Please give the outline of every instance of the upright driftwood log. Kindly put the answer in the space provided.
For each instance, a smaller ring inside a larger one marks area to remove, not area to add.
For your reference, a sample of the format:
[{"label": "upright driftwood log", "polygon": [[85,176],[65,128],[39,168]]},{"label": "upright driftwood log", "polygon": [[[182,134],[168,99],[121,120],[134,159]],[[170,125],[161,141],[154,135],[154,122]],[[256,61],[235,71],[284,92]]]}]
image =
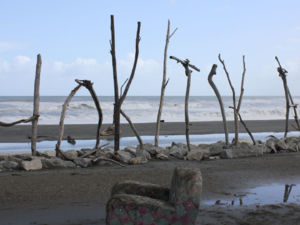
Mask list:
[{"label": "upright driftwood log", "polygon": [[189,131],[189,125],[190,127],[189,121],[188,106],[189,100],[189,96],[191,79],[191,75],[192,71],[189,69],[191,68],[199,72],[200,72],[200,69],[199,69],[195,66],[189,63],[190,62],[188,59],[184,60],[184,61],[176,57],[172,56],[170,56],[170,58],[178,62],[176,63],[181,63],[185,70],[185,74],[187,77],[187,83],[185,99],[185,116],[186,134],[186,138],[188,150],[189,151],[191,150],[190,146]]},{"label": "upright driftwood log", "polygon": [[127,95],[130,86],[134,77],[138,59],[139,52],[140,32],[141,23],[139,21],[137,24],[136,42],[135,47],[135,56],[133,65],[131,73],[123,93],[120,97],[119,94],[119,89],[118,82],[117,69],[117,65],[115,49],[115,34],[114,21],[114,17],[115,16],[111,15],[111,39],[110,43],[111,47],[112,63],[113,72],[114,88],[114,100],[115,98],[114,106],[114,110],[113,121],[115,130],[114,137],[114,149],[115,153],[119,150],[120,144],[120,115],[122,103],[123,103]]},{"label": "upright driftwood log", "polygon": [[36,155],[36,150],[37,134],[37,130],[39,114],[40,93],[39,88],[40,90],[40,77],[42,61],[41,56],[39,53],[37,56],[36,73],[35,78],[34,91],[33,116],[34,120],[32,122],[32,130],[31,145],[32,155]]},{"label": "upright driftwood log", "polygon": [[[288,73],[288,71],[283,68],[282,67],[277,56],[275,58],[279,66],[277,70],[278,70],[279,74],[283,81],[284,88],[286,99],[286,107],[288,107],[286,111],[286,127],[287,129],[289,110],[288,108],[292,107],[293,109],[294,114],[294,118],[296,125],[296,129],[299,130],[300,130],[300,126],[298,117],[297,108],[297,104],[294,103],[291,93],[287,84],[286,73]],[[286,133],[285,136],[286,138]]]},{"label": "upright driftwood log", "polygon": [[220,94],[216,86],[213,81],[213,75],[217,74],[216,73],[217,65],[215,64],[213,64],[212,68],[208,76],[208,81],[210,85],[214,91],[219,103],[221,111],[223,122],[225,137],[225,144],[227,145],[229,144],[228,131],[227,125],[226,116],[222,99]]},{"label": "upright driftwood log", "polygon": [[286,106],[286,114],[285,127],[284,138],[288,137],[287,136],[288,131],[288,127],[289,113],[290,105],[289,96],[287,83],[286,74],[288,71],[281,67],[281,65],[277,56],[275,56],[275,58],[278,63],[279,67],[278,66],[277,70],[283,82],[284,92],[285,92]]},{"label": "upright driftwood log", "polygon": [[155,146],[158,146],[159,137],[160,127],[161,116],[164,102],[165,89],[168,83],[169,79],[167,80],[166,81],[167,67],[167,54],[169,42],[171,38],[174,34],[176,32],[177,28],[170,34],[170,21],[168,20],[167,34],[166,37],[164,52],[163,67],[163,76],[161,88],[160,102],[157,116],[156,127],[155,136],[155,140],[154,142]]},{"label": "upright driftwood log", "polygon": [[228,72],[226,68],[226,66],[224,60],[221,59],[221,55],[219,54],[218,58],[221,63],[223,66],[224,71],[226,75],[228,82],[232,91],[233,104],[234,118],[235,133],[234,144],[237,144],[238,142],[239,127],[238,120],[238,116],[236,103],[236,99],[235,90],[231,82],[231,80]]}]

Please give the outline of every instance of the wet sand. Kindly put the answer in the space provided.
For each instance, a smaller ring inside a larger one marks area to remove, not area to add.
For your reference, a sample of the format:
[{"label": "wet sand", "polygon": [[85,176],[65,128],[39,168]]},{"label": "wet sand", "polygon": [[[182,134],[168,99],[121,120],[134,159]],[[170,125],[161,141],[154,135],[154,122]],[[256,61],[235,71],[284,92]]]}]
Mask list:
[{"label": "wet sand", "polygon": [[[128,166],[124,168],[116,166],[102,166],[85,169],[48,170],[29,172],[21,171],[0,173],[0,216],[2,224],[6,225],[48,224],[72,225],[86,224],[104,224],[105,212],[105,204],[110,195],[111,188],[116,182],[128,179],[149,182],[169,186],[170,181],[173,170],[176,166],[185,166],[201,168],[203,178],[203,188],[202,201],[213,199],[214,200],[221,199],[225,196],[232,195],[237,192],[244,191],[248,188],[275,183],[285,184],[300,183],[300,154],[296,153],[266,155],[259,158],[251,158],[228,160],[217,160],[196,162],[173,160],[175,161],[152,161],[144,165]],[[233,209],[202,205],[198,224],[295,224],[299,215],[299,205],[282,205],[263,207],[254,209],[250,207]],[[230,223],[225,223],[221,221],[230,221]],[[247,215],[247,220],[242,218]]]},{"label": "wet sand", "polygon": [[[31,125],[17,125],[19,126],[7,127],[0,127],[0,142],[26,142],[30,141],[31,131]],[[64,137],[71,136],[77,139],[95,139],[96,133],[97,125],[93,124],[81,124],[75,125],[65,124]],[[248,120],[250,121],[245,121],[251,132],[284,132],[285,120]],[[224,133],[222,121],[204,121],[202,122],[191,122],[190,130],[190,134],[209,134]],[[163,122],[161,125],[160,135],[180,135],[185,133],[185,122]],[[38,132],[39,140],[56,140],[59,132],[59,125],[39,125]],[[135,126],[141,136],[153,136],[155,133],[155,123],[137,123]],[[128,124],[121,124],[121,136],[125,137],[134,136],[134,134]],[[233,121],[228,121],[228,129],[230,133],[234,133],[234,126]],[[289,124],[289,131],[295,131],[295,129],[290,125],[295,123],[291,120]],[[101,130],[106,129],[110,124],[103,124]],[[240,132],[246,132],[243,126],[240,124]]]}]

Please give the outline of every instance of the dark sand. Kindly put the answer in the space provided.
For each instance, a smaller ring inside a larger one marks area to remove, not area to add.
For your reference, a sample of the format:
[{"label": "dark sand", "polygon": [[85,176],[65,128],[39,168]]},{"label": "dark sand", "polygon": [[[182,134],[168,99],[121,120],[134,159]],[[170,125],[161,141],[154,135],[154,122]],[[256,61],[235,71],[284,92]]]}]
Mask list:
[{"label": "dark sand", "polygon": [[[196,162],[178,161],[152,161],[148,164],[131,166],[124,168],[116,166],[106,166],[83,169],[49,170],[29,172],[21,171],[0,173],[0,225],[55,224],[66,225],[85,224],[104,224],[105,212],[105,204],[110,194],[111,187],[118,181],[129,179],[154,183],[166,186],[170,183],[171,175],[175,166],[187,166],[200,168],[203,176],[203,188],[202,201],[212,199],[217,200],[252,187],[274,183],[300,184],[300,153],[295,153],[267,155],[263,157],[228,160],[217,160]],[[298,205],[281,205],[265,206],[258,209],[252,207],[222,208],[202,205],[198,224],[296,224],[300,224],[300,210]]]},{"label": "dark sand", "polygon": [[[0,172],[0,225],[82,225],[105,224],[105,204],[110,195],[110,189],[118,181],[129,179],[154,183],[169,186],[171,177],[174,167],[181,166],[199,167],[203,175],[203,189],[202,200],[217,200],[252,187],[274,183],[287,184],[293,183],[300,184],[300,153],[268,155],[258,158],[193,162],[175,160],[169,161],[152,161],[144,165],[128,166],[124,168],[116,166],[102,166],[85,169],[48,170],[28,172],[22,171]],[[262,224],[266,225],[281,224],[300,224],[300,205],[286,204],[278,205],[264,206],[257,208],[251,206],[231,208],[202,205],[200,214],[198,218],[198,224]],[[9,128],[0,127],[0,142],[26,142],[31,133],[31,126],[22,125]],[[246,121],[252,132],[283,132],[284,121],[279,120],[271,121]],[[96,131],[96,125],[66,125],[65,130],[65,136],[70,135],[78,139],[93,139]],[[210,134],[223,132],[222,122],[193,122],[191,128],[191,134]],[[161,135],[176,135],[184,133],[184,123],[162,123]],[[50,125],[40,125],[38,134],[44,139],[55,139],[58,132],[58,126]],[[141,135],[154,135],[155,123],[135,124]],[[133,136],[128,125],[122,125],[122,136]],[[229,129],[231,133],[234,124],[230,123]],[[242,127],[240,132],[244,132]]]},{"label": "dark sand", "polygon": [[[26,142],[30,140],[31,132],[31,125],[17,125],[19,126],[7,127],[0,127],[0,142]],[[250,121],[245,121],[251,132],[284,132],[285,120],[248,120]],[[97,125],[93,124],[86,124],[70,125],[66,124],[64,131],[64,136],[71,136],[77,139],[95,139],[96,133]],[[191,122],[190,130],[190,134],[209,134],[224,133],[222,121],[204,121],[202,122]],[[181,122],[165,122],[161,124],[160,135],[180,135],[185,133],[185,123]],[[56,140],[59,132],[59,125],[39,125],[38,130],[39,140]],[[135,126],[141,136],[153,136],[155,133],[155,123],[137,123]],[[135,136],[128,124],[121,124],[122,137]],[[228,129],[230,133],[234,133],[234,126],[232,121],[228,121]],[[107,128],[109,124],[103,124],[101,131]],[[240,132],[246,132],[242,125],[240,125]],[[293,131],[296,130],[290,125],[288,130]],[[295,122],[291,120],[289,124],[293,124]]]}]

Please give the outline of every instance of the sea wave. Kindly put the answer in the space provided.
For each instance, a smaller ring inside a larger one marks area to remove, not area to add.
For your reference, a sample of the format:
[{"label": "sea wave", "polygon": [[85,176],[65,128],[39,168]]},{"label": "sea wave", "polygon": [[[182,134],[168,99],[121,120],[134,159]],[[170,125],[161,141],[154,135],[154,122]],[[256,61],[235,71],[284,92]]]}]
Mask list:
[{"label": "sea wave", "polygon": [[[256,120],[285,119],[285,97],[250,97],[244,96],[240,113],[244,120]],[[126,112],[133,122],[139,123],[144,122],[155,122],[156,120],[159,102],[159,97],[130,97],[122,104],[122,109]],[[81,96],[77,98],[75,97],[70,103],[66,114],[65,123],[74,123],[78,124],[87,123],[98,123],[98,114],[93,100],[89,97]],[[189,116],[191,121],[215,121],[222,120],[221,114],[218,102],[215,97],[197,97],[191,96],[189,104]],[[0,97],[0,120],[6,122],[10,122],[29,117],[32,115],[33,105],[32,98],[16,97],[10,97],[7,99]],[[65,97],[42,97],[40,104],[40,124],[58,124],[60,117]],[[166,97],[162,113],[162,119],[168,122],[175,122],[184,121],[184,97]],[[113,97],[100,97],[100,103],[103,113],[103,123],[112,123],[113,110],[114,106],[113,101]],[[228,107],[232,105],[232,97],[223,97],[227,120],[233,120],[233,110]],[[294,97],[295,103],[300,102],[300,97]],[[120,122],[126,122],[123,117]],[[29,102],[28,98],[32,99]]]}]

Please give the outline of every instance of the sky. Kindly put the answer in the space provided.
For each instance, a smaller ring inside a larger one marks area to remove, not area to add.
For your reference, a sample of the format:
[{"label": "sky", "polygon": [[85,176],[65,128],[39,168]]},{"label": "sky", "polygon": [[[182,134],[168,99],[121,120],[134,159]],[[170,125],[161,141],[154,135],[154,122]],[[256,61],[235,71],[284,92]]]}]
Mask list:
[{"label": "sky", "polygon": [[[137,22],[141,21],[141,30],[140,53],[136,73],[128,95],[156,96],[160,95],[163,66],[163,56],[168,18],[171,23],[171,30],[178,29],[170,41],[168,54],[183,59],[189,59],[191,63],[200,68],[200,72],[192,72],[191,95],[198,96],[209,96],[214,94],[206,79],[213,64],[218,64],[217,73],[214,80],[222,95],[231,95],[231,91],[218,58],[219,52],[224,60],[236,91],[239,95],[242,70],[242,56],[245,55],[246,66],[245,95],[252,96],[284,96],[283,84],[277,72],[277,64],[274,57],[278,56],[283,67],[288,70],[288,84],[292,94],[300,96],[300,0],[280,0],[209,0],[151,0],[112,0],[108,1],[90,0],[0,0],[0,96],[33,96],[36,56],[40,53],[42,57],[41,85],[40,90],[41,95],[68,95],[76,85],[75,78],[92,80],[97,95],[110,96],[114,95],[113,84],[113,77],[109,42],[111,38],[110,27],[110,15],[114,15],[119,86],[129,77],[134,57]],[[183,67],[172,60],[168,59],[167,76],[170,80],[165,95],[185,96],[186,78]],[[78,95],[88,95],[87,90],[81,90]]]}]

